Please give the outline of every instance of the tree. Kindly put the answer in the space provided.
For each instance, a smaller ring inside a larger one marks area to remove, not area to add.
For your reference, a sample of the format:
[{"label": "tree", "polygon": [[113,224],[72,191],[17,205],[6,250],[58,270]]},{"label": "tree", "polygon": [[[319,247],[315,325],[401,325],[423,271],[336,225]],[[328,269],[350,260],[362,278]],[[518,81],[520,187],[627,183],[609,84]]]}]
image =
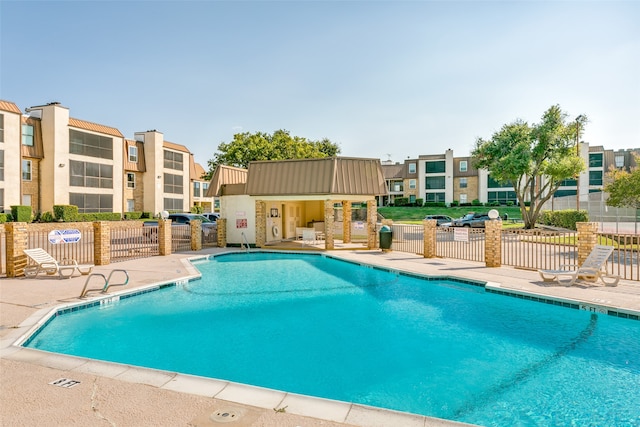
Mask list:
[{"label": "tree", "polygon": [[262,160],[278,160],[333,157],[340,153],[340,149],[338,145],[325,138],[319,141],[308,140],[302,137],[292,136],[285,130],[277,130],[271,135],[260,132],[252,134],[247,132],[235,134],[232,142],[220,144],[214,158],[208,161],[209,171],[205,179],[210,179],[218,165],[225,165],[246,168],[251,161]]},{"label": "tree", "polygon": [[[566,123],[567,115],[555,104],[545,112],[540,123],[531,125],[520,120],[505,125],[488,140],[477,138],[472,155],[472,163],[475,167],[488,169],[492,178],[502,184],[511,183],[514,187],[525,227],[529,229],[534,228],[542,207],[552,196],[564,180],[574,178],[585,169],[584,162],[578,154],[577,143],[587,121],[586,116],[580,115],[575,121]],[[525,201],[531,203],[527,208]]]},{"label": "tree", "polygon": [[[604,191],[609,194],[606,204],[613,207],[625,207],[629,208],[640,209],[640,171],[637,167],[629,171],[621,169],[612,169],[607,174],[608,181],[604,187]],[[636,163],[640,161],[639,157],[635,155]]]}]

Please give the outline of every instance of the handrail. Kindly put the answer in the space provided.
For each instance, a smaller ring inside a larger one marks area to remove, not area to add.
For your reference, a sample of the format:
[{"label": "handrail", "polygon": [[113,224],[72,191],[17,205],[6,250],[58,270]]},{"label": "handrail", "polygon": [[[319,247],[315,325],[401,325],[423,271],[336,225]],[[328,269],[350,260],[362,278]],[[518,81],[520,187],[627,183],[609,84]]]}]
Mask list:
[{"label": "handrail", "polygon": [[88,276],[86,280],[83,288],[79,297],[80,298],[84,298],[89,291],[95,290],[99,290],[102,288],[88,289],[87,288],[88,284],[92,277],[96,276],[97,277],[102,277],[106,287],[107,281],[107,280],[103,274],[99,273],[93,273]]},{"label": "handrail", "polygon": [[[244,232],[241,232],[241,235],[243,239],[246,244],[246,251],[247,253],[250,252],[250,247],[248,241]],[[243,245],[242,241],[241,244],[241,250],[243,246]]]},{"label": "handrail", "polygon": [[[112,286],[124,286],[128,284],[129,278],[127,271],[123,269],[115,269],[113,270],[112,270],[107,279],[103,289],[102,292],[106,293],[109,287]],[[121,272],[125,274],[126,280],[122,283],[111,284],[110,282],[112,275],[116,272]]]},{"label": "handrail", "polygon": [[[88,276],[86,280],[83,288],[79,298],[84,298],[90,291],[94,291],[101,290],[102,293],[106,293],[110,286],[123,286],[128,284],[129,278],[127,271],[122,269],[116,269],[112,270],[107,278],[101,273],[93,273]],[[92,288],[86,289],[92,277],[101,277],[104,282],[103,288]],[[125,274],[126,280],[122,283],[110,284],[112,275],[116,272],[121,272]]]}]

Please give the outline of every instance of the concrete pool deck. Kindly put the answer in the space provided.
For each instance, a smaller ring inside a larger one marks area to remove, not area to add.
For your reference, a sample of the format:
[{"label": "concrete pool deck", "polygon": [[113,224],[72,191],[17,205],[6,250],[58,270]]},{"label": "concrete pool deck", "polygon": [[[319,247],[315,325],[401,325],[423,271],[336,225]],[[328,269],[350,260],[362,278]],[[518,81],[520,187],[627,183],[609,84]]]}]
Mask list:
[{"label": "concrete pool deck", "polygon": [[[0,425],[107,425],[130,426],[186,425],[197,426],[343,426],[347,425],[368,426],[450,426],[462,424],[447,421],[297,395],[186,375],[59,355],[13,346],[14,342],[34,327],[44,315],[56,307],[81,301],[78,297],[88,276],[76,276],[70,279],[52,279],[42,275],[37,278],[0,279]],[[596,310],[606,306],[622,313],[638,314],[640,310],[640,283],[622,280],[615,288],[580,282],[570,288],[543,282],[537,272],[504,267],[487,269],[483,264],[446,259],[426,259],[409,253],[354,250],[329,252],[333,256],[347,260],[429,275],[448,276],[490,282],[492,288],[561,301],[574,301]],[[123,262],[94,268],[94,273],[108,274],[115,269],[125,269],[131,279],[125,288],[111,287],[110,294],[160,283],[168,283],[197,276],[198,272],[186,260],[191,257],[229,251],[231,249],[211,249],[192,253],[183,253]],[[74,380],[80,383],[60,381],[63,387],[50,384],[62,379]]]}]

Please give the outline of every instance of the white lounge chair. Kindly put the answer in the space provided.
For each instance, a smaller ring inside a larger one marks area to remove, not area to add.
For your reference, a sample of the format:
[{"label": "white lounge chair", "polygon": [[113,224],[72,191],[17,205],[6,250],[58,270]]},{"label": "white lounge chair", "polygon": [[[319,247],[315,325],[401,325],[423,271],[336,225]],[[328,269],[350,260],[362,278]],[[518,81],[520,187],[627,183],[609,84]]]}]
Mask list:
[{"label": "white lounge chair", "polygon": [[49,275],[53,275],[57,274],[60,278],[72,276],[76,270],[82,275],[86,275],[90,274],[94,266],[93,264],[78,264],[74,259],[66,259],[59,262],[42,248],[37,248],[33,249],[25,249],[24,252],[32,261],[25,269],[25,276],[34,277],[43,272]]},{"label": "white lounge chair", "polygon": [[591,282],[595,282],[599,279],[607,286],[616,286],[620,278],[619,276],[606,273],[603,269],[608,259],[614,250],[614,246],[596,245],[580,267],[574,270],[565,270],[561,269],[555,270],[537,270],[545,283],[555,281],[562,285],[571,286],[579,279]]}]

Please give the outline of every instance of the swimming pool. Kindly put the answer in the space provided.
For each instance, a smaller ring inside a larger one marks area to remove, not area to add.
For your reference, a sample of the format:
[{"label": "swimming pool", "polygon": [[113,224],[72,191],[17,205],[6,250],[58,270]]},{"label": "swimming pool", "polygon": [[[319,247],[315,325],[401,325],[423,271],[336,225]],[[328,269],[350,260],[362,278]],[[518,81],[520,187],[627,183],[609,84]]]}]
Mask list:
[{"label": "swimming pool", "polygon": [[30,347],[88,357],[218,378],[294,392],[485,425],[557,425],[561,424],[634,425],[640,422],[639,389],[640,322],[491,294],[476,284],[450,280],[431,281],[386,270],[364,267],[318,255],[254,253],[222,255],[197,265],[203,274],[203,279],[128,298],[108,300],[102,305],[57,316],[26,344]]}]

